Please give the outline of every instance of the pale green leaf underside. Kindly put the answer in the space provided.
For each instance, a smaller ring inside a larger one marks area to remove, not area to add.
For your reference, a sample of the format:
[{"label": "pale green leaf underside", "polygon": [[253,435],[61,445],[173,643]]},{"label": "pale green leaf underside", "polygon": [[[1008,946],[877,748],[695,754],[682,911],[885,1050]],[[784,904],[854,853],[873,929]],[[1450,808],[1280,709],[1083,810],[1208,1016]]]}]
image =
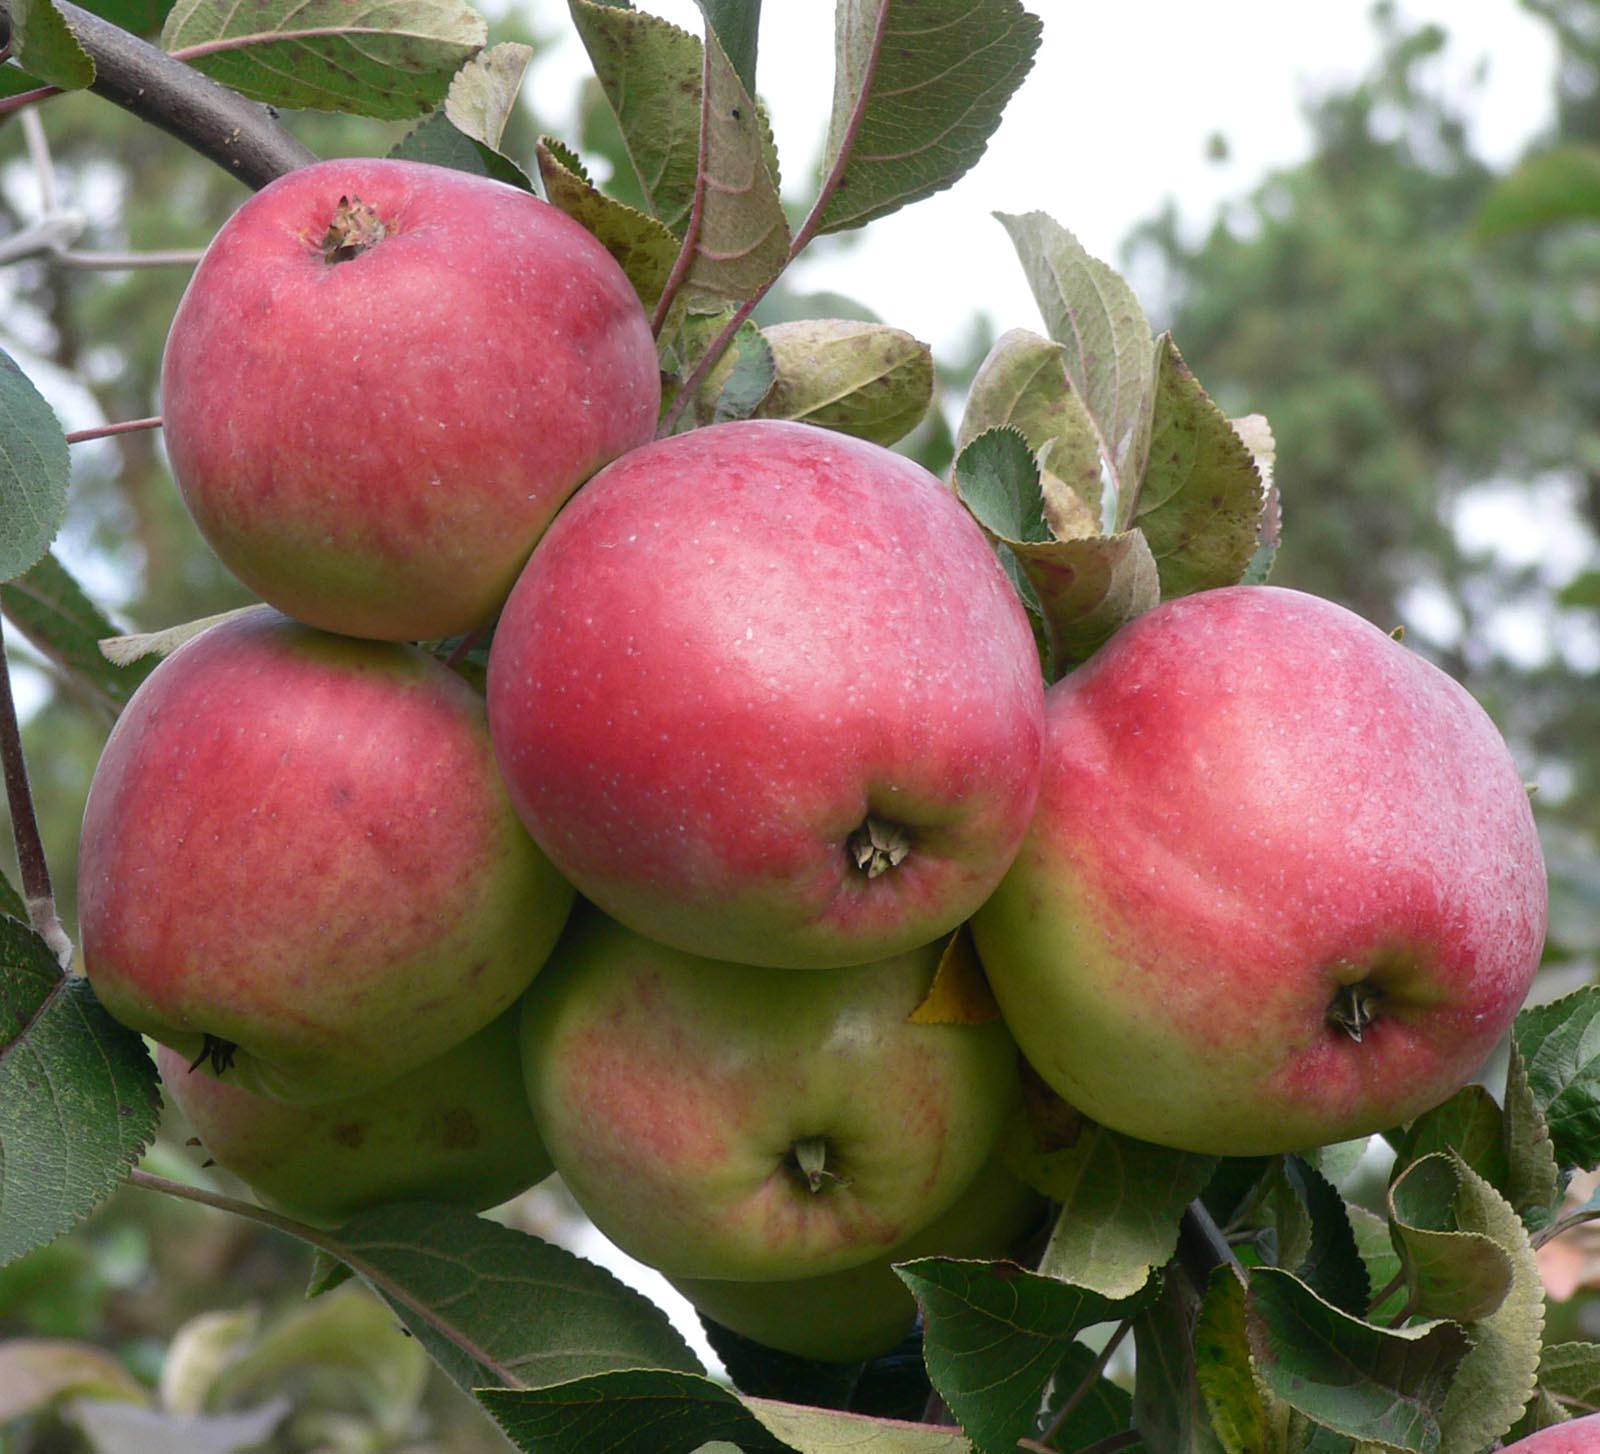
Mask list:
[{"label": "pale green leaf underside", "polygon": [[53,0],[11,0],[10,15],[13,52],[18,62],[42,83],[56,86],[65,90],[87,87],[95,80],[96,70],[93,60],[84,49]]},{"label": "pale green leaf underside", "polygon": [[0,351],[0,582],[24,573],[44,556],[58,529],[65,507],[70,469],[66,439],[51,407],[8,355]]},{"label": "pale green leaf underside", "polygon": [[236,0],[177,0],[161,34],[163,47],[248,98],[289,108],[310,108],[397,119],[423,114],[445,98],[453,75],[484,45],[488,31],[482,17],[460,0],[273,0],[247,5]]}]

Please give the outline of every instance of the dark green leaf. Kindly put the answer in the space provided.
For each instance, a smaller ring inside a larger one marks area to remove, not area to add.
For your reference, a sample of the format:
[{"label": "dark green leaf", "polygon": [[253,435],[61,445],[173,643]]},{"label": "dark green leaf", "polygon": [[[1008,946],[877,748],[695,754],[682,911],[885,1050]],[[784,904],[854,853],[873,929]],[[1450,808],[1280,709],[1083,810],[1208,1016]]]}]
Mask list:
[{"label": "dark green leaf", "polygon": [[53,410],[9,356],[0,350],[0,581],[8,581],[33,567],[46,553],[64,514],[70,467],[66,439]]},{"label": "dark green leaf", "polygon": [[1521,1011],[1514,1024],[1513,1036],[1525,1064],[1528,1084],[1536,1104],[1544,1115],[1558,1162],[1562,1167],[1592,1167],[1600,1163],[1600,987],[1588,986],[1556,1001]]},{"label": "dark green leaf", "polygon": [[1061,1213],[1040,1264],[1040,1271],[1116,1299],[1139,1291],[1174,1252],[1183,1209],[1201,1192],[1215,1164],[1216,1158],[1165,1148],[1131,1138],[1087,1122],[1073,1147],[1048,1152],[1014,1144],[1014,1130],[1001,1148],[1012,1171],[1061,1205]]},{"label": "dark green leaf", "polygon": [[81,7],[134,34],[143,37],[158,33],[173,4],[173,0],[90,0]]},{"label": "dark green leaf", "polygon": [[0,913],[27,924],[29,917],[24,899],[3,872],[0,872]]},{"label": "dark green leaf", "polygon": [[989,1264],[931,1257],[911,1262],[895,1269],[922,1306],[924,1321],[925,1357],[932,1382],[981,1454],[1015,1448],[1017,1439],[1032,1434],[1043,1393],[1078,1332],[1093,1325],[1121,1318],[1134,1311],[1134,1299],[1114,1299],[1007,1263]]},{"label": "dark green leaf", "polygon": [[1396,1148],[1395,1173],[1432,1153],[1453,1150],[1482,1177],[1501,1190],[1507,1187],[1510,1173],[1505,1144],[1504,1117],[1500,1107],[1485,1087],[1472,1083],[1410,1124]]},{"label": "dark green leaf", "polygon": [[420,116],[444,100],[453,76],[486,42],[485,20],[461,0],[401,0],[352,4],[350,0],[265,0],[245,7],[226,0],[176,0],[162,30],[164,49],[251,99],[284,107],[317,109],[395,119]]},{"label": "dark green leaf", "polygon": [[740,1393],[824,1407],[843,1408],[848,1406],[862,1365],[858,1363],[825,1362],[770,1348],[721,1325],[701,1313],[700,1320],[708,1341]]},{"label": "dark green leaf", "polygon": [[528,191],[533,190],[530,179],[516,164],[489,146],[462,133],[440,108],[423,120],[389,150],[390,157],[442,166],[507,183]]},{"label": "dark green leaf", "polygon": [[1010,544],[1051,542],[1054,537],[1045,517],[1040,475],[1029,444],[1018,429],[994,428],[970,440],[957,459],[954,476],[957,493],[981,526],[991,535]]},{"label": "dark green leaf", "polygon": [[696,0],[706,21],[716,35],[744,89],[752,96],[756,94],[756,71],[761,0]]},{"label": "dark green leaf", "polygon": [[1411,1164],[1389,1189],[1389,1207],[1394,1239],[1405,1269],[1414,1309],[1423,1315],[1472,1322],[1487,1318],[1500,1306],[1512,1285],[1511,1257],[1489,1237],[1463,1232],[1457,1221],[1456,1204],[1461,1188],[1456,1165],[1448,1154],[1439,1151]]},{"label": "dark green leaf", "polygon": [[1157,341],[1156,383],[1149,452],[1143,477],[1118,503],[1120,528],[1141,527],[1157,562],[1163,599],[1235,584],[1242,579],[1256,554],[1264,502],[1263,483],[1250,450],[1186,365],[1168,334]]},{"label": "dark green leaf", "polygon": [[7,617],[39,652],[65,671],[87,685],[115,709],[124,704],[157,663],[152,657],[127,666],[116,666],[105,658],[97,643],[118,633],[118,628],[100,611],[52,553],[46,555],[24,575],[0,585],[0,605]]},{"label": "dark green leaf", "polygon": [[1568,608],[1600,608],[1600,570],[1587,570],[1581,572],[1558,591],[1556,597],[1557,605]]},{"label": "dark green leaf", "polygon": [[1549,1222],[1561,1197],[1563,1184],[1547,1122],[1529,1082],[1522,1052],[1514,1035],[1510,1043],[1503,1117],[1503,1142],[1508,1164],[1507,1198],[1527,1226],[1536,1230]]},{"label": "dark green leaf", "polygon": [[621,1368],[660,1368],[699,1373],[700,1364],[660,1310],[603,1269],[550,1244],[454,1208],[417,1204],[379,1208],[356,1217],[321,1243],[380,1293],[451,1378],[466,1390],[496,1385],[545,1386]]},{"label": "dark green leaf", "polygon": [[1539,1385],[1575,1416],[1600,1412],[1600,1344],[1589,1342],[1569,1342],[1547,1346],[1542,1352],[1538,1373]]},{"label": "dark green leaf", "polygon": [[661,221],[609,197],[592,185],[577,156],[556,139],[544,136],[537,144],[536,158],[547,199],[587,228],[606,248],[624,270],[645,308],[653,310],[663,291],[679,251],[679,242]]},{"label": "dark green leaf", "polygon": [[1372,1292],[1347,1215],[1345,1201],[1325,1177],[1300,1156],[1288,1156],[1282,1162],[1283,1187],[1305,1211],[1308,1221],[1308,1243],[1295,1270],[1305,1283],[1336,1308],[1358,1315],[1363,1315]]},{"label": "dark green leaf", "polygon": [[[1129,1391],[1102,1375],[1098,1366],[1099,1354],[1081,1342],[1069,1343],[1047,1396],[1040,1422],[1047,1428],[1057,1427],[1051,1446],[1064,1451],[1088,1449],[1116,1436],[1125,1435],[1133,1428],[1132,1398]],[[1155,1454],[1142,1442],[1117,1445],[1121,1454]],[[1063,1422],[1056,1424],[1068,1399],[1074,1401]]]},{"label": "dark green leaf", "polygon": [[1247,1304],[1249,1335],[1256,1368],[1267,1391],[1314,1421],[1348,1437],[1418,1454],[1439,1454],[1441,1447],[1440,1417],[1456,1371],[1472,1345],[1465,1331],[1455,1323],[1437,1321],[1396,1330],[1377,1327],[1344,1313],[1320,1299],[1292,1274],[1265,1266],[1252,1272]]},{"label": "dark green leaf", "polygon": [[767,325],[762,331],[772,351],[776,368],[776,381],[758,411],[761,417],[798,420],[889,446],[908,434],[926,416],[934,391],[934,371],[930,348],[906,332],[880,324],[843,319],[815,319]]},{"label": "dark green leaf", "polygon": [[160,1105],[154,1066],[139,1036],[109,1019],[83,978],[63,976],[46,944],[24,924],[0,916],[0,1266],[55,1238],[93,1210],[126,1175],[155,1134]]},{"label": "dark green leaf", "polygon": [[1135,1425],[1149,1449],[1165,1454],[1225,1454],[1210,1419],[1198,1379],[1196,1333],[1200,1302],[1186,1275],[1166,1276],[1155,1305],[1134,1321],[1136,1356],[1133,1408]]},{"label": "dark green leaf", "polygon": [[1477,219],[1477,233],[1484,238],[1498,237],[1518,230],[1543,227],[1566,221],[1600,218],[1600,148],[1582,144],[1559,147],[1526,159],[1489,191]]},{"label": "dark green leaf", "polygon": [[13,49],[18,62],[42,82],[67,90],[87,87],[95,80],[95,65],[53,0],[11,0],[9,14]]},{"label": "dark green leaf", "polygon": [[839,178],[823,206],[818,231],[829,232],[858,226],[952,185],[980,158],[1010,98],[1031,67],[1042,34],[1039,21],[1014,0],[867,0],[837,6],[834,96],[824,159],[824,176]]},{"label": "dark green leaf", "polygon": [[569,9],[610,106],[650,211],[680,238],[685,233],[694,199],[698,169],[703,48],[699,38],[650,13],[591,0],[569,0]]}]

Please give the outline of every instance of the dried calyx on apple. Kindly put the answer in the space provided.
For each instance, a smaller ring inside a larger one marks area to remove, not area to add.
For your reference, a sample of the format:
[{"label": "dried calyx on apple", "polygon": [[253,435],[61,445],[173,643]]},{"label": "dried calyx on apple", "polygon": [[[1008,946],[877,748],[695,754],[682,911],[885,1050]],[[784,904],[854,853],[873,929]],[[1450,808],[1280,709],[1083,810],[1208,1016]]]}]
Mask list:
[{"label": "dried calyx on apple", "polygon": [[352,259],[384,239],[391,230],[376,208],[362,202],[359,197],[341,195],[329,225],[319,245],[322,256],[327,263],[334,264]]}]

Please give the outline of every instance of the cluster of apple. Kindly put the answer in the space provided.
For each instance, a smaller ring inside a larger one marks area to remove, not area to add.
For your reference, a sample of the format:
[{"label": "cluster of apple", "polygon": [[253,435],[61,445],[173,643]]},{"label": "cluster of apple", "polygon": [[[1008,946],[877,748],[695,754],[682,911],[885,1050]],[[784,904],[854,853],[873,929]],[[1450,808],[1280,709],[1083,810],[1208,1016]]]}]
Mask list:
[{"label": "cluster of apple", "polygon": [[[168,452],[188,504],[221,558],[270,604],[211,627],[160,664],[108,740],[84,820],[80,894],[87,971],[110,1012],[159,1041],[162,1075],[213,1157],[287,1211],[332,1222],[376,1201],[428,1196],[488,1207],[557,1169],[599,1227],[721,1322],[803,1354],[859,1358],[896,1342],[915,1313],[888,1262],[924,1254],[1000,1255],[1038,1218],[1041,1201],[995,1154],[1020,1108],[1017,1046],[1054,1091],[1114,1129],[1169,1145],[1242,1155],[1305,1147],[1393,1125],[1444,1098],[1471,1075],[1521,1003],[1543,942],[1544,874],[1524,788],[1489,718],[1446,676],[1337,606],[1262,586],[1209,592],[1154,609],[1046,694],[1028,617],[989,540],[944,484],[888,449],[800,424],[745,420],[652,442],[661,390],[649,324],[620,267],[576,222],[515,189],[413,164],[351,161],[304,168],[248,201],[213,242],[176,315],[162,373]],[[968,922],[1004,1018],[918,1016],[951,935]],[[484,695],[419,642],[473,632],[496,621]]]}]

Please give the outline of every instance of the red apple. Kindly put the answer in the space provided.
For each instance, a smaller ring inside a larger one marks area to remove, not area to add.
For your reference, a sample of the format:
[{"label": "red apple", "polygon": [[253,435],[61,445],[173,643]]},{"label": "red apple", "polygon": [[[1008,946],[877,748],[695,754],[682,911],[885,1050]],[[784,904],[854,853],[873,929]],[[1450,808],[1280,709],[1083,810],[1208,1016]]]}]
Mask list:
[{"label": "red apple", "polygon": [[1595,1413],[1540,1430],[1512,1444],[1504,1446],[1503,1454],[1600,1454],[1600,1413]]},{"label": "red apple", "polygon": [[1037,792],[1043,694],[1033,640],[1018,598],[980,530],[946,487],[911,461],[868,443],[795,423],[743,422],[702,429],[632,451],[589,482],[536,549],[501,618],[488,667],[491,729],[513,798],[539,844],[588,898],[641,933],[699,954],[771,966],[820,967],[866,962],[935,940],[986,899],[1022,840]]},{"label": "red apple", "polygon": [[226,1078],[218,1079],[203,1065],[191,1068],[180,1053],[160,1045],[156,1059],[167,1092],[214,1161],[247,1182],[263,1204],[313,1224],[335,1225],[372,1206],[403,1200],[444,1201],[476,1211],[500,1204],[543,1179],[552,1171],[523,1092],[516,1006],[454,1048],[373,1091],[313,1105],[292,1105],[250,1092]]},{"label": "red apple", "polygon": [[914,1297],[893,1269],[895,1264],[932,1256],[972,1259],[1003,1258],[1014,1250],[1016,1242],[1039,1223],[1045,1199],[994,1161],[945,1213],[888,1254],[844,1271],[780,1283],[678,1278],[673,1285],[706,1317],[754,1341],[797,1356],[833,1362],[857,1362],[889,1353],[912,1329],[918,1312]]},{"label": "red apple", "polygon": [[1049,694],[1044,780],[1034,827],[1005,882],[972,923],[977,945],[1004,1014],[1028,1059],[1061,1096],[1103,1124],[1139,1138],[1207,1153],[1264,1154],[1338,1141],[1400,1124],[1447,1097],[1476,1071],[1520,1007],[1540,958],[1548,902],[1540,848],[1524,784],[1494,724],[1458,683],[1381,631],[1333,603],[1286,590],[1242,586],[1175,599],[1138,618]]},{"label": "red apple", "polygon": [[175,476],[198,526],[226,565],[269,603],[325,629],[386,639],[441,638],[493,619],[533,544],[568,495],[599,465],[652,437],[659,406],[659,371],[648,320],[623,271],[595,238],[561,211],[513,187],[456,171],[412,162],[355,158],[313,164],[277,180],[246,201],[218,233],[195,272],[172,324],[161,372],[165,441]]},{"label": "red apple", "polygon": [[262,608],[213,626],[165,660],[135,694],[110,736],[93,779],[82,830],[79,907],[86,971],[112,1015],[192,1059],[205,1053],[242,1086],[287,1100],[325,1100],[369,1090],[445,1052],[509,1007],[538,970],[560,932],[573,896],[518,823],[496,771],[481,697],[453,672],[416,648],[330,636]]},{"label": "red apple", "polygon": [[940,953],[934,945],[877,963],[808,975],[707,960],[650,941],[582,907],[523,1004],[524,1071],[536,1121],[562,1179],[599,1229],[626,1253],[671,1277],[787,1279],[839,1270],[882,1256],[944,1212],[971,1183],[992,1151],[1016,1093],[1016,1051],[1002,1024],[928,1025],[907,1022],[929,986]]}]

